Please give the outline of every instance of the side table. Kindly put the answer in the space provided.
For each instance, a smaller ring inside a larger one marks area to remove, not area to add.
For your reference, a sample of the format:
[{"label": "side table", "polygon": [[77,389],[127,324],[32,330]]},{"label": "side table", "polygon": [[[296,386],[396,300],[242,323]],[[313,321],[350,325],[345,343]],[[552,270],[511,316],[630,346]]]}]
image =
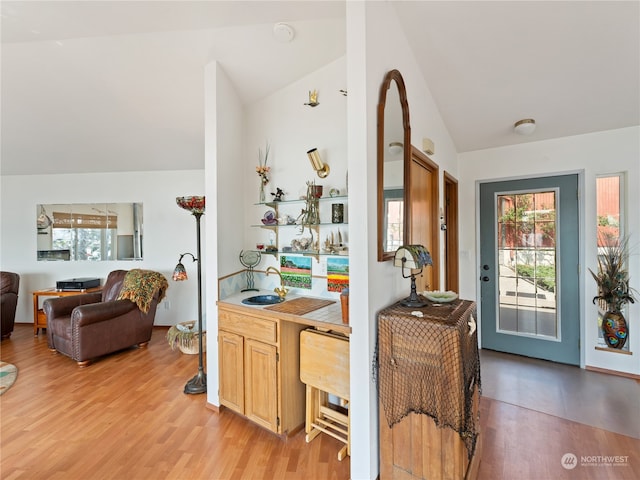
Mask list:
[{"label": "side table", "polygon": [[102,286],[79,290],[58,290],[54,288],[43,289],[32,292],[33,298],[34,331],[34,336],[38,335],[40,329],[45,329],[47,326],[47,320],[46,315],[40,306],[39,299],[41,297],[60,297],[78,295],[97,292],[101,292]]},{"label": "side table", "polygon": [[478,412],[480,393],[480,366],[475,322],[476,303],[468,300],[457,300],[437,307],[430,305],[420,308],[410,308],[397,303],[378,312],[378,375],[380,415],[380,480],[472,480],[477,478],[482,449]]}]

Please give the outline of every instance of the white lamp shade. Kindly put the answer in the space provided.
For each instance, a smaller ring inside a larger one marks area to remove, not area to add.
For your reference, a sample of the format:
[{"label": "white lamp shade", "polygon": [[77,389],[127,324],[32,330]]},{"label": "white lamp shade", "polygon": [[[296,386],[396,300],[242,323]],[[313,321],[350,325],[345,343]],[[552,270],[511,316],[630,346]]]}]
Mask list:
[{"label": "white lamp shade", "polygon": [[394,266],[404,268],[408,268],[414,270],[421,269],[425,266],[432,265],[432,259],[427,249],[422,245],[406,245],[400,247],[396,252],[394,260]]}]

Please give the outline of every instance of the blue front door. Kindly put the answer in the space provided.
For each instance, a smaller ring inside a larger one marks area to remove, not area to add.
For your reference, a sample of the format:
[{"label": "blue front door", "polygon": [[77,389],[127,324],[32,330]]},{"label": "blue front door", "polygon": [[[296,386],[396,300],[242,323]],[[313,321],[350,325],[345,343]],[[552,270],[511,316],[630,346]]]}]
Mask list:
[{"label": "blue front door", "polygon": [[564,175],[548,177],[485,183],[480,185],[480,217],[481,341],[484,348],[576,365],[580,362],[580,324],[578,175]]}]

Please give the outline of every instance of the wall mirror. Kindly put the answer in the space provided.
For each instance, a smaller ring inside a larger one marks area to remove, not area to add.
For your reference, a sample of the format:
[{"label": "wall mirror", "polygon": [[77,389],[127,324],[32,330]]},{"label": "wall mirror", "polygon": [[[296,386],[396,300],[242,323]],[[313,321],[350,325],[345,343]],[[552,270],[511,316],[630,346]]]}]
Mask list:
[{"label": "wall mirror", "polygon": [[35,215],[37,238],[37,260],[42,261],[73,261],[142,260],[143,214],[142,203],[95,203],[91,204],[37,204]]},{"label": "wall mirror", "polygon": [[408,103],[403,78],[398,70],[392,70],[386,74],[380,89],[377,118],[377,178],[378,216],[378,262],[392,259],[396,251],[408,237],[409,228],[408,201],[408,180],[411,150],[410,146],[411,138]]}]

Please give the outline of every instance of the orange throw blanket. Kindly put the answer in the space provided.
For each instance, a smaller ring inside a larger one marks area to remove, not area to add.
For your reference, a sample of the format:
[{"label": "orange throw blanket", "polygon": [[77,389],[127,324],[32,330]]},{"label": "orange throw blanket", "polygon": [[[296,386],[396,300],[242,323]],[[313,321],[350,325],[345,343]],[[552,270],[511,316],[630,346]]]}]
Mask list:
[{"label": "orange throw blanket", "polygon": [[158,303],[163,299],[169,286],[166,278],[158,272],[148,270],[136,269],[132,269],[126,273],[121,291],[117,299],[128,299],[137,304],[138,308],[144,313],[148,313],[152,301],[156,293],[159,292],[158,297]]}]

